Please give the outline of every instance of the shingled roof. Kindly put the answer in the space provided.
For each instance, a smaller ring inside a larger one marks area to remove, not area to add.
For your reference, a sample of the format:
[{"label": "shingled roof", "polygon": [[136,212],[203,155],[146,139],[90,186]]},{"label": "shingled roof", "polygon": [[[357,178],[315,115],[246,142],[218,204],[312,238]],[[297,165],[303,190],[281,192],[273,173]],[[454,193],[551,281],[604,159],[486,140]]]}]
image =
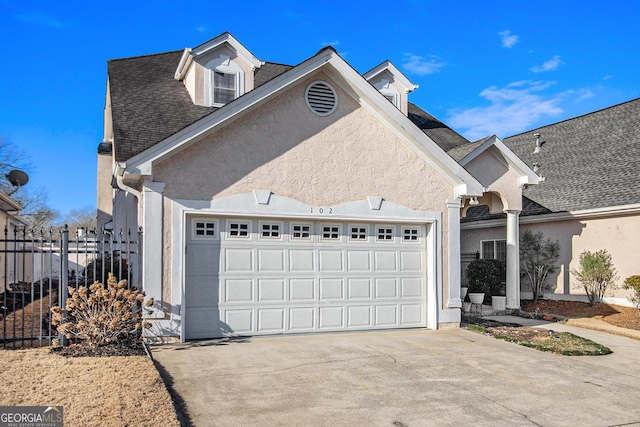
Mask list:
[{"label": "shingled roof", "polygon": [[469,141],[430,114],[420,108],[412,103],[408,103],[408,118],[437,144],[441,148],[445,151],[464,145],[469,144]]},{"label": "shingled roof", "polygon": [[[108,61],[108,75],[111,98],[115,145],[115,161],[125,161],[216,110],[216,107],[206,107],[194,105],[183,83],[174,79],[174,73],[184,51],[175,51],[159,54],[135,57]],[[288,70],[292,66],[270,63],[266,63],[255,72],[255,86],[259,86]]]},{"label": "shingled roof", "polygon": [[[504,139],[504,143],[530,166],[537,161],[540,166],[539,173],[545,177],[545,182],[526,191],[526,196],[553,211],[569,211],[616,206],[640,203],[640,175],[637,170],[640,159],[640,99],[631,101],[568,120],[540,128]],[[535,133],[539,133],[542,146],[540,153],[534,155]]]},{"label": "shingled roof", "polygon": [[[115,156],[116,161],[124,161],[138,154],[216,110],[216,107],[206,107],[194,105],[183,83],[174,79],[174,73],[184,51],[174,51],[159,54],[112,60],[108,61],[108,76],[112,109]],[[445,151],[464,145],[469,145],[469,141],[428,113],[413,104],[409,103],[408,110],[408,118]],[[292,68],[288,65],[267,62],[255,71],[255,87],[260,86]]]},{"label": "shingled roof", "polygon": [[[540,167],[538,173],[545,177],[545,181],[524,191],[527,198],[536,205],[523,205],[523,216],[554,212],[561,212],[610,207],[640,203],[640,175],[637,168],[640,163],[640,99],[636,99],[578,117],[535,129],[504,139],[504,144],[530,166],[536,161]],[[468,220],[491,219],[486,208],[478,206],[468,210]],[[540,153],[533,154],[536,143],[535,134],[539,134],[542,145]]]}]

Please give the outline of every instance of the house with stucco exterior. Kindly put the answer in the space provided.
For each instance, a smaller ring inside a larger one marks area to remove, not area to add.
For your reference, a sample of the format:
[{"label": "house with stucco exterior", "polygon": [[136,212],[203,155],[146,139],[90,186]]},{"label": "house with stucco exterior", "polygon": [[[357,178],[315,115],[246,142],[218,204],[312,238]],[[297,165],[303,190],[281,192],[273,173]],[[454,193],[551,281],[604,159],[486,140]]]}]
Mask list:
[{"label": "house with stucco exterior", "polygon": [[[580,254],[584,251],[595,251],[606,249],[612,256],[612,261],[618,272],[617,289],[610,291],[604,301],[622,305],[632,305],[627,299],[628,293],[621,289],[624,279],[632,275],[640,274],[640,241],[637,237],[640,225],[640,175],[637,168],[640,163],[640,98],[581,116],[535,129],[504,139],[504,145],[544,177],[544,182],[527,190],[524,196],[519,221],[523,230],[541,231],[547,237],[560,243],[560,254],[557,271],[548,278],[549,287],[543,296],[548,299],[587,300],[584,291],[570,271],[579,268]],[[461,225],[461,253],[477,253],[479,257],[505,259],[505,229],[508,219],[504,214],[490,212],[488,206],[479,205],[468,209]],[[531,299],[532,293],[523,279],[521,297]]]},{"label": "house with stucco exterior", "polygon": [[493,213],[506,213],[507,308],[519,308],[518,231],[523,191],[539,183],[540,177],[495,135],[474,145],[407,99],[417,87],[388,60],[361,74],[328,46],[294,67],[261,60],[229,33],[225,33],[198,46],[164,53],[108,61],[104,138],[98,149],[98,221],[116,230],[143,228],[142,285],[148,297],[154,297],[151,333],[183,340],[227,336],[424,327],[432,329],[458,326],[461,318],[460,218],[472,204],[487,203]]}]

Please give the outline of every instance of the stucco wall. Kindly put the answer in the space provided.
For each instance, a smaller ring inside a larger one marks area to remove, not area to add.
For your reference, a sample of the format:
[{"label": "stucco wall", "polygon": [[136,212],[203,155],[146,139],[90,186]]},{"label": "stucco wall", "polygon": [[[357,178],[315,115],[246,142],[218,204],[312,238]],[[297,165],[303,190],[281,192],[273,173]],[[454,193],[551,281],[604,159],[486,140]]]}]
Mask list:
[{"label": "stucco wall", "polygon": [[506,160],[501,159],[502,155],[495,147],[492,147],[482,153],[465,166],[465,167],[475,178],[492,192],[499,194],[504,210],[522,210],[522,190],[518,185],[518,176],[509,170]]},{"label": "stucco wall", "polygon": [[[560,245],[560,256],[557,263],[558,271],[549,277],[549,283],[554,285],[553,293],[562,294],[583,295],[584,291],[571,273],[571,269],[579,269],[579,258],[581,253],[587,250],[592,252],[603,249],[608,250],[619,275],[617,285],[621,288],[625,278],[635,274],[640,274],[640,240],[635,238],[637,231],[640,227],[640,215],[592,219],[556,221],[540,224],[521,224],[520,228],[521,232],[528,229],[534,232],[542,231],[545,236],[558,241]],[[480,240],[505,239],[506,233],[504,226],[485,229],[461,230],[461,252],[466,253],[480,251]],[[626,303],[627,292],[621,289],[609,293],[609,297],[618,298],[617,303]],[[522,279],[522,290],[526,292],[530,290],[526,285],[526,281]]]},{"label": "stucco wall", "polygon": [[132,194],[128,194],[121,190],[117,190],[115,196],[113,217],[114,221],[114,233],[118,234],[121,230],[125,234],[129,229],[132,233],[136,233],[138,229],[137,214],[137,200]]},{"label": "stucco wall", "polygon": [[103,154],[99,153],[97,156],[97,225],[99,229],[107,222],[111,220],[113,208],[113,190],[111,182],[113,162],[111,153]]},{"label": "stucco wall", "polygon": [[[255,189],[263,189],[315,206],[328,206],[365,199],[369,196],[381,196],[386,200],[417,210],[446,212],[446,200],[454,195],[452,186],[336,85],[339,101],[336,111],[328,117],[320,117],[309,110],[303,98],[307,83],[319,79],[331,80],[321,74],[310,78],[235,122],[154,167],[154,180],[166,183],[164,195],[167,199],[209,200],[235,194],[249,193]],[[443,264],[444,302],[448,298],[447,257],[447,226],[445,213],[443,224]],[[169,287],[170,235],[164,234],[165,296]],[[170,215],[164,214],[165,231],[171,229]]]}]

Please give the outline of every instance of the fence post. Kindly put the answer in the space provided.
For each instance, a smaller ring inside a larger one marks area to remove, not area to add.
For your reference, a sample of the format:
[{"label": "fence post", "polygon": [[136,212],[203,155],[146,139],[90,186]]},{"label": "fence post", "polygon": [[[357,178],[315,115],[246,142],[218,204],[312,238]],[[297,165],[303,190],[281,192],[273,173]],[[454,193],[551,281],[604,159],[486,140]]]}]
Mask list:
[{"label": "fence post", "polygon": [[[60,255],[61,259],[60,278],[59,282],[60,284],[59,299],[60,307],[64,310],[66,310],[66,305],[68,293],[68,256],[69,234],[68,226],[65,224],[62,234],[61,249]],[[67,340],[63,333],[59,333],[60,344],[63,346],[67,346]]]},{"label": "fence post", "polygon": [[137,250],[138,254],[137,267],[137,285],[138,289],[142,290],[143,263],[143,250],[142,239],[143,231],[142,227],[138,227],[138,231]]}]

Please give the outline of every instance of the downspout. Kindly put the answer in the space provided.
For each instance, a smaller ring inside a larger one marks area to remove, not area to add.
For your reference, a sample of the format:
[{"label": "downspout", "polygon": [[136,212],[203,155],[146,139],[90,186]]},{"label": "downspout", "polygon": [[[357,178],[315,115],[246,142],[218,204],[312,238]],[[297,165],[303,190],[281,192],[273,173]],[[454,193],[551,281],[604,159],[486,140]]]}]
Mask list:
[{"label": "downspout", "polygon": [[137,216],[137,220],[138,226],[141,226],[142,212],[142,196],[141,192],[134,188],[129,186],[124,183],[124,177],[125,169],[120,166],[120,164],[116,164],[116,183],[119,188],[127,193],[131,193],[138,201],[137,205],[138,209]]}]

